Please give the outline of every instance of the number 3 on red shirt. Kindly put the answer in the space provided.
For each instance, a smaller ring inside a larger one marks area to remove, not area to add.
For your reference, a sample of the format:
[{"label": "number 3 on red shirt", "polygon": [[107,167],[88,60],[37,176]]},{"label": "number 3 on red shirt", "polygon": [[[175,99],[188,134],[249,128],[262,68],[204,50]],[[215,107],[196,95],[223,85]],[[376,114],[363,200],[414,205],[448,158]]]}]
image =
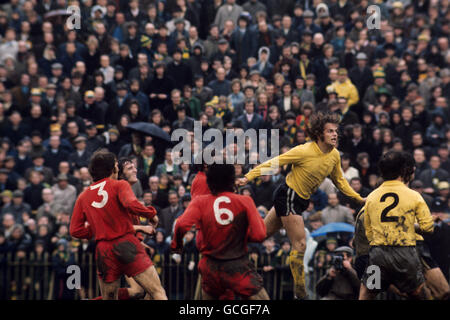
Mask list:
[{"label": "number 3 on red shirt", "polygon": [[[222,225],[226,225],[230,224],[233,220],[234,216],[232,211],[226,208],[219,208],[219,204],[222,202],[229,203],[231,203],[231,199],[225,196],[221,196],[216,199],[213,204],[214,214],[217,222]],[[222,218],[225,214],[226,218],[224,219]]]},{"label": "number 3 on red shirt", "polygon": [[90,205],[96,208],[103,208],[106,204],[108,200],[108,194],[104,189],[106,182],[106,181],[101,182],[101,183],[91,186],[90,189],[91,190],[99,189],[97,193],[98,195],[102,197],[102,200],[99,202],[93,201]]}]

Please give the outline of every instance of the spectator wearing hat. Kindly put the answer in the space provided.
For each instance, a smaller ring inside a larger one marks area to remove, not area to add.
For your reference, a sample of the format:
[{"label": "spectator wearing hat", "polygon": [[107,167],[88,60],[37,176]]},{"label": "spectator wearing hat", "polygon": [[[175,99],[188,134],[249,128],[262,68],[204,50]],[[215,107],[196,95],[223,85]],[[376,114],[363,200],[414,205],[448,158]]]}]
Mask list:
[{"label": "spectator wearing hat", "polygon": [[373,74],[371,70],[368,66],[368,58],[365,52],[359,52],[356,56],[356,63],[357,65],[350,69],[349,74],[350,79],[355,85],[358,91],[360,97],[364,97],[367,89],[374,81]]},{"label": "spectator wearing hat", "polygon": [[57,87],[54,83],[50,83],[46,86],[45,91],[45,96],[42,101],[42,103],[45,107],[43,108],[49,111],[49,112],[53,112],[57,107],[57,98],[56,100]]},{"label": "spectator wearing hat", "polygon": [[93,123],[87,120],[86,125],[86,150],[91,154],[105,146],[105,138],[103,135],[99,135],[98,133],[97,126]]},{"label": "spectator wearing hat", "polygon": [[124,141],[120,138],[120,134],[118,129],[114,126],[107,131],[108,137],[108,143],[106,144],[106,148],[111,152],[117,155],[120,151],[124,144]]},{"label": "spectator wearing hat", "polygon": [[[231,35],[230,40],[230,49],[236,51],[236,57],[235,62],[237,66],[239,66],[246,62],[249,57],[252,56],[255,51],[253,38],[249,26],[250,23],[248,15],[241,14],[238,19],[236,28]],[[246,3],[251,2],[250,0]]]},{"label": "spectator wearing hat", "polygon": [[427,141],[432,147],[437,147],[446,140],[446,133],[449,127],[447,123],[448,120],[444,114],[441,109],[435,109],[432,113],[432,121],[430,125],[426,128],[425,137]]},{"label": "spectator wearing hat", "polygon": [[189,64],[188,64],[182,60],[183,54],[181,50],[177,48],[173,53],[173,60],[167,67],[167,75],[173,79],[174,79],[174,87],[177,89],[182,90],[185,85],[192,85],[192,70]]},{"label": "spectator wearing hat", "polygon": [[59,174],[56,179],[57,181],[51,188],[54,198],[55,205],[59,207],[61,211],[67,214],[71,213],[76,199],[77,193],[76,188],[68,183],[68,176],[65,174]]},{"label": "spectator wearing hat", "polygon": [[126,113],[126,107],[129,101],[128,87],[125,82],[119,82],[116,87],[116,94],[114,98],[110,100],[109,105],[106,116],[106,122],[113,125],[117,124],[119,119],[122,114]]},{"label": "spectator wearing hat", "polygon": [[315,34],[316,33],[321,32],[320,27],[315,24],[314,21],[314,15],[313,11],[309,10],[305,10],[303,14],[303,22],[297,29],[302,38],[305,32],[305,31],[309,32],[311,36]]},{"label": "spectator wearing hat", "polygon": [[[119,58],[115,62],[114,66],[120,66],[123,68],[123,72],[126,79],[128,77],[128,73],[136,66],[136,63],[135,56],[137,53],[137,48],[133,48],[136,50],[136,53],[134,53],[129,45],[125,43],[121,43],[119,47]],[[135,23],[136,22],[130,22],[128,28],[133,27],[131,28],[136,28]],[[129,41],[131,45],[137,46],[133,41],[133,40],[128,38],[128,42]],[[134,42],[138,41],[136,36],[135,35]]]},{"label": "spectator wearing hat", "polygon": [[347,246],[343,246],[337,248],[333,253],[333,255],[339,255],[343,258],[342,263],[342,267],[332,266],[328,269],[326,274],[320,279],[316,285],[316,291],[322,300],[357,300],[360,286],[360,281],[355,270],[352,268],[353,254],[353,249]]},{"label": "spectator wearing hat", "polygon": [[72,169],[77,169],[88,166],[91,155],[91,153],[87,150],[86,137],[80,135],[80,136],[75,139],[74,140],[75,147],[75,151],[70,154],[68,160]]},{"label": "spectator wearing hat", "polygon": [[90,90],[89,90],[85,92],[84,97],[84,102],[80,109],[78,111],[79,116],[86,120],[93,122],[99,121],[98,116],[100,115],[101,111],[97,106],[95,102],[95,95],[94,91]]},{"label": "spectator wearing hat", "polygon": [[378,103],[378,93],[382,88],[386,90],[386,94],[392,95],[393,91],[392,86],[386,83],[385,74],[384,69],[378,69],[373,72],[374,83],[366,89],[365,94],[363,100],[364,105],[369,111],[373,109]]},{"label": "spectator wearing hat", "polygon": [[[67,139],[63,138],[62,133],[62,128],[60,124],[58,123],[54,123],[50,125],[50,136],[55,136],[55,135],[60,137],[60,143],[62,148],[66,151],[70,153],[74,150],[73,146],[72,145]],[[48,138],[42,142],[42,144],[47,150],[49,147],[50,138]]]},{"label": "spectator wearing hat", "polygon": [[41,153],[34,153],[36,154],[31,154],[32,162],[32,166],[31,166],[25,170],[24,176],[27,181],[30,181],[32,171],[36,171],[42,174],[42,179],[44,183],[52,185],[53,181],[53,177],[54,178],[52,169],[47,166],[44,166],[45,158],[44,160],[44,155]]},{"label": "spectator wearing hat", "polygon": [[2,213],[1,211],[3,217],[6,213],[12,214],[12,215],[16,223],[21,224],[24,222],[23,218],[26,213],[29,217],[31,214],[31,208],[29,204],[25,203],[23,198],[24,196],[23,192],[21,190],[17,189],[12,194],[12,201],[11,205],[4,208],[3,207]]}]

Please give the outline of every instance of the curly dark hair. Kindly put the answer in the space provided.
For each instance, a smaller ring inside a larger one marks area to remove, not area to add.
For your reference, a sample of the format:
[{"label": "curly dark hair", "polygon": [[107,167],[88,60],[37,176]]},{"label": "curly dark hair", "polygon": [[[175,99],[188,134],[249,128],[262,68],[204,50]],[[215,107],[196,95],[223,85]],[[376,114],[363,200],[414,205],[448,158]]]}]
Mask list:
[{"label": "curly dark hair", "polygon": [[317,141],[323,137],[323,132],[326,124],[329,123],[339,125],[340,121],[339,115],[335,113],[329,113],[317,112],[312,115],[308,125],[306,129],[308,135],[313,141]]}]

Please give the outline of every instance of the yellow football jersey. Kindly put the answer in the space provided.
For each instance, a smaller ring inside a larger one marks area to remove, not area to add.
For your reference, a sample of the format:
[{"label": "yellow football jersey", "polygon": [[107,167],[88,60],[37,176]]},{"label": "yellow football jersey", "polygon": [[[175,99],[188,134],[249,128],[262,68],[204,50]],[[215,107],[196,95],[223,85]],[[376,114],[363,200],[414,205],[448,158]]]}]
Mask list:
[{"label": "yellow football jersey", "polygon": [[422,197],[419,193],[409,188],[403,183],[397,180],[385,181],[385,182],[368,196],[364,209],[365,212],[364,225],[367,237],[371,246],[416,246],[416,236],[414,224],[417,221],[422,232],[431,233],[434,227],[433,220],[428,207]]},{"label": "yellow football jersey", "polygon": [[261,175],[270,174],[279,166],[283,166],[287,164],[292,164],[292,168],[286,178],[286,184],[298,194],[302,199],[308,199],[317,189],[326,177],[329,176],[338,189],[346,195],[361,202],[362,200],[361,196],[353,190],[343,176],[339,152],[336,148],[326,154],[322,152],[316,142],[312,141],[295,147],[285,153],[271,159],[256,167],[244,176],[250,181]]}]

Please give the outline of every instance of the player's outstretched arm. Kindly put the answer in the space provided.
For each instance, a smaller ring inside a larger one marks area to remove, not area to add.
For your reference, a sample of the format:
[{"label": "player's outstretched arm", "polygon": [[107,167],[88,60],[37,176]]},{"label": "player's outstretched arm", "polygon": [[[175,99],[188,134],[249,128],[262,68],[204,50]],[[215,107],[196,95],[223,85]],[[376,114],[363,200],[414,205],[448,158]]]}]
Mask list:
[{"label": "player's outstretched arm", "polygon": [[118,194],[118,198],[120,202],[128,211],[131,214],[148,218],[148,219],[153,221],[153,219],[156,215],[156,210],[152,207],[146,207],[140,203],[134,194],[128,182],[124,181],[120,181]]},{"label": "player's outstretched arm", "polygon": [[92,228],[87,224],[87,220],[84,212],[81,207],[80,203],[81,202],[77,200],[74,207],[70,223],[69,231],[71,236],[80,239],[91,239],[93,236]]},{"label": "player's outstretched arm", "polygon": [[294,147],[288,151],[261,164],[257,166],[248,172],[245,176],[246,180],[240,180],[239,182],[242,186],[241,181],[246,183],[262,175],[270,175],[278,171],[278,167],[288,164],[299,162],[303,155],[302,153],[302,149],[298,147]]}]

